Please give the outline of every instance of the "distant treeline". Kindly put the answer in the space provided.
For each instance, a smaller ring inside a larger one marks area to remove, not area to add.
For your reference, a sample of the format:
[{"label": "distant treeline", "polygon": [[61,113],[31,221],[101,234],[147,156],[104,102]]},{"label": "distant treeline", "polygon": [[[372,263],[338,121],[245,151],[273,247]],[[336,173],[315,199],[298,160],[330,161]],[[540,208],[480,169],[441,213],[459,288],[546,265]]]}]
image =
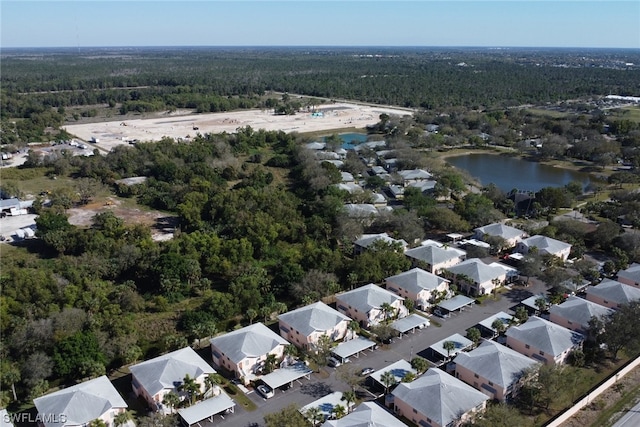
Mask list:
[{"label": "distant treeline", "polygon": [[218,111],[265,106],[259,97],[269,91],[287,92],[331,98],[352,99],[375,103],[429,109],[439,109],[455,106],[489,109],[523,104],[551,102],[593,95],[620,94],[637,94],[640,90],[640,70],[623,67],[637,52],[589,52],[590,61],[572,51],[492,51],[488,50],[354,49],[202,49],[176,49],[120,50],[92,51],[88,53],[54,52],[7,55],[2,60],[2,101],[0,108],[3,118],[30,117],[34,109],[99,104],[122,105],[120,113],[178,108],[192,108],[201,111]]}]

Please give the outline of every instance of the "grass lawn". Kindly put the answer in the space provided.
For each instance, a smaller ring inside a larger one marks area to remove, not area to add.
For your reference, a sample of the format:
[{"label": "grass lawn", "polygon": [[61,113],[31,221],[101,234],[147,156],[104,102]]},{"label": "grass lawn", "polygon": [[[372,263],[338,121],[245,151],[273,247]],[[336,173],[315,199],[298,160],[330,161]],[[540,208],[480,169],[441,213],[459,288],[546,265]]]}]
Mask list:
[{"label": "grass lawn", "polygon": [[609,110],[610,114],[616,118],[630,120],[637,123],[640,123],[640,107],[629,106],[618,109]]}]

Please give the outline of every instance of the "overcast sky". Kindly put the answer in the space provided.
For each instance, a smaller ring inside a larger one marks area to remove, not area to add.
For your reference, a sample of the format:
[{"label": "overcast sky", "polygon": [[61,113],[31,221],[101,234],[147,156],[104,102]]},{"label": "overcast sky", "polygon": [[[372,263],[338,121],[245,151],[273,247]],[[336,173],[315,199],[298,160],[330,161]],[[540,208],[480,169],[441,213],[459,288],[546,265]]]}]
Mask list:
[{"label": "overcast sky", "polygon": [[421,0],[407,1],[331,0],[261,1],[237,0],[165,1],[161,0],[131,1],[56,1],[0,0],[1,47],[173,46],[423,46],[588,47],[640,48],[640,1],[513,0],[509,1],[439,1]]}]

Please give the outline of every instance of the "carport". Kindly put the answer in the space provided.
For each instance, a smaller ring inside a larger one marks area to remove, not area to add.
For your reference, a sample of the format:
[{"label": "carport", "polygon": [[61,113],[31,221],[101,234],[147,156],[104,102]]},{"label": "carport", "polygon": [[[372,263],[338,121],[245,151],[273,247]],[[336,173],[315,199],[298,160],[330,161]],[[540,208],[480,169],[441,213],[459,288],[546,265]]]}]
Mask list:
[{"label": "carport", "polygon": [[437,306],[442,309],[446,310],[448,312],[452,312],[458,310],[463,310],[465,306],[471,305],[475,303],[474,299],[461,295],[457,295],[450,299],[440,302]]},{"label": "carport", "polygon": [[[473,342],[470,340],[457,333],[436,343],[430,346],[428,349],[429,356],[433,357],[433,361],[439,361],[446,360],[446,358],[455,356],[458,353],[472,346]],[[444,347],[444,343],[449,341],[454,343],[454,347],[449,353]]]},{"label": "carport", "polygon": [[383,381],[382,382],[382,377],[385,372],[390,372],[393,374],[396,383],[400,383],[407,374],[411,374],[416,375],[418,371],[411,367],[410,363],[403,359],[402,359],[395,362],[394,363],[374,372],[370,376],[375,387],[385,389],[386,387]]},{"label": "carport", "polygon": [[184,425],[190,427],[195,425],[200,427],[200,422],[204,421],[213,422],[214,415],[221,414],[221,418],[225,419],[222,413],[233,413],[234,411],[235,403],[226,393],[222,392],[219,395],[205,400],[190,407],[178,411]]},{"label": "carport", "polygon": [[417,314],[411,314],[411,315],[398,319],[391,324],[391,327],[402,335],[409,332],[414,332],[416,328],[421,329],[430,325],[430,321],[427,319]]},{"label": "carport", "polygon": [[341,343],[335,347],[331,352],[340,359],[344,363],[345,360],[352,356],[359,357],[359,353],[368,349],[372,349],[376,346],[375,342],[360,336],[358,336],[351,340]]},{"label": "carport", "polygon": [[498,332],[493,326],[493,324],[496,320],[500,320],[504,324],[505,330],[510,324],[513,321],[514,317],[502,311],[501,311],[479,322],[478,325],[481,332],[482,336],[489,337],[495,337]]},{"label": "carport", "polygon": [[288,384],[292,385],[294,381],[298,380],[304,377],[310,380],[310,374],[313,372],[303,363],[298,363],[282,368],[278,369],[273,372],[262,377],[261,380],[272,389],[275,390],[283,386]]}]

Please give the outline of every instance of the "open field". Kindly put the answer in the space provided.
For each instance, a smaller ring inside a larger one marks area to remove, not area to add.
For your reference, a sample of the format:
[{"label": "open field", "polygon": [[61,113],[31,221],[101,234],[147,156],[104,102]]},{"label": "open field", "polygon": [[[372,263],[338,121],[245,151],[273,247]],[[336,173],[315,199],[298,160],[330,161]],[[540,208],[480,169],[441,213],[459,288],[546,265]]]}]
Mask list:
[{"label": "open field", "polygon": [[378,122],[380,114],[398,115],[402,116],[412,114],[408,110],[379,106],[370,106],[347,103],[324,104],[316,109],[316,116],[309,112],[292,115],[274,115],[271,111],[261,110],[249,110],[220,113],[179,115],[179,114],[158,113],[155,118],[81,124],[63,126],[66,131],[87,142],[94,138],[98,139],[97,147],[109,152],[114,147],[134,140],[143,141],[156,141],[166,137],[187,139],[199,133],[233,133],[238,128],[249,126],[255,129],[274,130],[303,133],[330,130],[361,128]]}]

